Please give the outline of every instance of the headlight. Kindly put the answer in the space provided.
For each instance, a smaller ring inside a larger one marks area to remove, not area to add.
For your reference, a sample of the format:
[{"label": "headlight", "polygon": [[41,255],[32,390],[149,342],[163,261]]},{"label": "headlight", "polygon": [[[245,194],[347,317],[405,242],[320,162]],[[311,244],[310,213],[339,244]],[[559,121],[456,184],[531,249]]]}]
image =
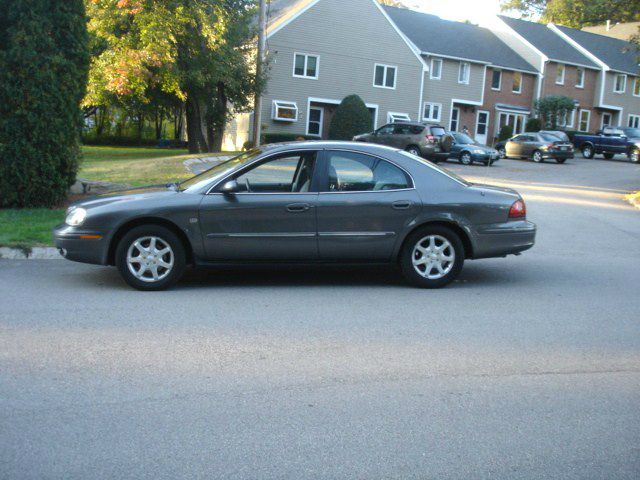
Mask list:
[{"label": "headlight", "polygon": [[480,149],[474,149],[472,152],[472,153],[477,154],[484,154],[485,152],[484,150]]},{"label": "headlight", "polygon": [[85,209],[76,207],[70,210],[67,215],[65,221],[66,224],[72,226],[77,226],[81,225],[84,221],[86,217],[87,213]]}]

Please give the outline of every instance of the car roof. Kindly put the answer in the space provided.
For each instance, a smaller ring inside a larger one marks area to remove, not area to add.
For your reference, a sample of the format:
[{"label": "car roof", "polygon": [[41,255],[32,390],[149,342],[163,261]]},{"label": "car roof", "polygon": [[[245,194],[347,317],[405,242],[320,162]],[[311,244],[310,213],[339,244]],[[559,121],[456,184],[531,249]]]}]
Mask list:
[{"label": "car roof", "polygon": [[265,151],[277,151],[294,150],[298,148],[303,149],[308,149],[312,148],[321,149],[336,148],[363,151],[364,152],[378,152],[382,153],[397,152],[399,148],[396,148],[384,145],[359,142],[325,140],[306,140],[302,141],[297,141],[268,144],[263,145],[259,147]]}]

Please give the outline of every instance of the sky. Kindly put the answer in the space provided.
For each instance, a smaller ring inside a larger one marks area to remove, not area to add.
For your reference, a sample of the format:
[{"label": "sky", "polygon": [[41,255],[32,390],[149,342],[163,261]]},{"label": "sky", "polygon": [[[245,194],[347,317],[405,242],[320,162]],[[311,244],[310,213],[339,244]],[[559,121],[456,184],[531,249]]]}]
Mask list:
[{"label": "sky", "polygon": [[433,14],[445,19],[451,20],[462,21],[468,20],[475,24],[479,24],[485,26],[490,26],[495,20],[495,15],[500,13],[500,0],[403,0],[404,4],[411,9]]}]

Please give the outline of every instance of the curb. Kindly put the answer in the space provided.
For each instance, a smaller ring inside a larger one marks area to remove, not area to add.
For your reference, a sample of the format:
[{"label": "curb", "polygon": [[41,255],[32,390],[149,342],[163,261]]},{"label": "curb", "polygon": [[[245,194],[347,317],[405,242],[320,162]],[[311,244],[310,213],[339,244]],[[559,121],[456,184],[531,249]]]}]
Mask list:
[{"label": "curb", "polygon": [[61,259],[63,258],[55,247],[30,247],[20,248],[0,247],[0,259],[23,260],[31,259],[38,260],[46,260]]},{"label": "curb", "polygon": [[639,192],[635,192],[630,194],[625,197],[629,203],[639,209],[640,209],[640,190]]}]

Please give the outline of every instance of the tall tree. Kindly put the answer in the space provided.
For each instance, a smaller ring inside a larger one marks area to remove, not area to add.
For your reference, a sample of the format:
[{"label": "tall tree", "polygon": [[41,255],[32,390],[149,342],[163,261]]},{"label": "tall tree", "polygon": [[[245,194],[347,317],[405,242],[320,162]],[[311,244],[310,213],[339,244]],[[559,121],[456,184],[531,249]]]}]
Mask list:
[{"label": "tall tree", "polygon": [[253,47],[252,19],[255,9],[255,0],[87,0],[91,31],[100,50],[92,62],[89,93],[86,104],[99,103],[112,94],[122,101],[126,98],[149,104],[157,102],[159,94],[172,95],[186,104],[187,128],[190,152],[219,151],[230,105],[239,112],[249,108],[251,96],[261,85],[255,75],[250,52]]},{"label": "tall tree", "polygon": [[0,20],[0,207],[56,206],[65,199],[69,187],[75,180],[80,156],[79,139],[82,116],[80,104],[85,92],[89,57],[85,10],[82,0],[4,0]]},{"label": "tall tree", "polygon": [[519,12],[523,17],[528,18],[538,19],[542,22],[554,22],[568,27],[579,28],[586,26],[604,24],[608,19],[612,22],[627,22],[640,20],[640,9],[638,5],[638,0],[501,0],[501,10]]}]

